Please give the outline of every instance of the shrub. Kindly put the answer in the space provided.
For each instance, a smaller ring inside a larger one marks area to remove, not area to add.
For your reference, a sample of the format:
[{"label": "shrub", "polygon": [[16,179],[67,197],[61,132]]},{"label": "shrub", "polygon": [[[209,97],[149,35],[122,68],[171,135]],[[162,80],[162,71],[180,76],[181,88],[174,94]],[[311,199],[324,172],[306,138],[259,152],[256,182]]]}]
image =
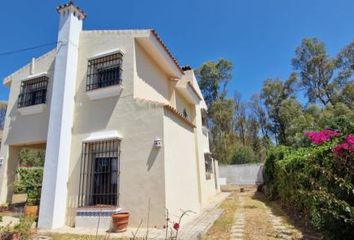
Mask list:
[{"label": "shrub", "polygon": [[22,167],[17,169],[17,178],[15,182],[15,192],[18,193],[27,193],[27,201],[28,205],[36,205],[39,203],[41,187],[43,176],[43,168],[22,168]]},{"label": "shrub", "polygon": [[239,146],[241,147],[237,148],[233,157],[232,162],[234,164],[238,164],[253,163],[258,162],[257,156],[255,154],[252,148],[248,146]]},{"label": "shrub", "polygon": [[45,150],[31,149],[23,148],[19,153],[20,164],[21,166],[32,167],[42,167],[44,166],[45,156]]},{"label": "shrub", "polygon": [[310,134],[314,140],[314,144],[304,148],[295,149],[280,147],[271,150],[266,160],[265,167],[266,194],[269,198],[278,199],[284,204],[295,211],[302,213],[305,217],[313,226],[326,232],[331,239],[349,239],[354,233],[354,159],[353,155],[354,147],[347,146],[354,140],[350,135],[346,137],[342,136],[334,135],[329,139],[320,134]]}]

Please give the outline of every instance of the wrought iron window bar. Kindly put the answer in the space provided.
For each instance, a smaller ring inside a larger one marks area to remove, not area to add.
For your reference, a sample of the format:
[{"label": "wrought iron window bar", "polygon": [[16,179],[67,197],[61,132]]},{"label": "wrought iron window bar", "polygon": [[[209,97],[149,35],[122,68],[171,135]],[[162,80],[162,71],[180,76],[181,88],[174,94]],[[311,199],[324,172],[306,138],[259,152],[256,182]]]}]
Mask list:
[{"label": "wrought iron window bar", "polygon": [[20,108],[34,105],[46,103],[47,93],[48,78],[44,76],[35,79],[23,81],[21,84],[21,88],[18,100],[18,108]]},{"label": "wrought iron window bar", "polygon": [[122,70],[121,68],[123,55],[120,53],[116,53],[111,55],[110,55],[89,60],[88,63],[87,80],[86,87],[86,91],[89,91],[110,86],[121,84],[121,78]]},{"label": "wrought iron window bar", "polygon": [[115,206],[119,205],[119,175],[120,163],[119,158],[120,152],[119,148],[120,142],[119,140],[109,140],[107,141],[102,141],[86,143],[83,143],[82,148],[81,166],[79,186],[79,196],[78,203],[79,207],[90,206],[108,205]]}]

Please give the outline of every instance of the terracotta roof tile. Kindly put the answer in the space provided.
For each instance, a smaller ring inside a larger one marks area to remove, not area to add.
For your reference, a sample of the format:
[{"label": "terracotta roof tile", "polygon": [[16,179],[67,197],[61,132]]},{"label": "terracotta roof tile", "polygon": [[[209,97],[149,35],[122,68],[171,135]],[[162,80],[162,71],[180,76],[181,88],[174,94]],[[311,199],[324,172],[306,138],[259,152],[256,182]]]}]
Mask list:
[{"label": "terracotta roof tile", "polygon": [[72,6],[74,7],[82,14],[83,18],[86,18],[87,14],[81,9],[77,6],[75,5],[73,1],[69,1],[69,2],[65,4],[60,5],[55,9],[59,12],[62,9],[66,7]]},{"label": "terracotta roof tile", "polygon": [[196,127],[190,120],[185,117],[176,109],[170,105],[165,104],[164,108],[172,113],[176,116],[181,120],[191,127],[194,128]]},{"label": "terracotta roof tile", "polygon": [[171,51],[170,51],[162,40],[160,36],[158,34],[156,30],[152,29],[151,31],[154,35],[156,38],[161,44],[168,54],[172,59],[182,74],[183,74],[183,71],[180,65],[176,59],[172,54]]},{"label": "terracotta roof tile", "polygon": [[196,127],[190,120],[185,117],[175,108],[169,104],[164,103],[152,100],[141,98],[133,98],[137,101],[141,101],[140,102],[149,104],[153,104],[157,106],[164,107],[164,108],[172,113],[188,125],[194,128]]}]

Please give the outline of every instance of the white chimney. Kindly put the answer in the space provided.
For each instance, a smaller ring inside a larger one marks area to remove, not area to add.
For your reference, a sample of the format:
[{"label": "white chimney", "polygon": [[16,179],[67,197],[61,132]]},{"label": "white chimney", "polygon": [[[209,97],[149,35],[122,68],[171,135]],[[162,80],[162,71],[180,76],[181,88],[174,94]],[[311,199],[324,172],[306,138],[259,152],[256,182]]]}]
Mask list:
[{"label": "white chimney", "polygon": [[75,104],[74,100],[75,92],[77,68],[78,52],[80,33],[82,30],[82,22],[85,17],[85,13],[70,1],[66,4],[59,6],[57,10],[60,16],[58,35],[57,50],[56,54],[52,93],[50,104],[50,111],[45,162],[42,191],[40,205],[38,227],[44,229],[50,229],[62,227],[65,225],[67,197],[67,186],[70,162],[71,142],[72,135],[71,131],[73,123],[74,108]]}]

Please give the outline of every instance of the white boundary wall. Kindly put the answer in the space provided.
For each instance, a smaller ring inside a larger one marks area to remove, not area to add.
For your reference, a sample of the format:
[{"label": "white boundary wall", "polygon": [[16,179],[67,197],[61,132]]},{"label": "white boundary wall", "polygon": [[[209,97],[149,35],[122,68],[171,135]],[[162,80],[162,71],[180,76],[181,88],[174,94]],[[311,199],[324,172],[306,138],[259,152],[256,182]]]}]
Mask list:
[{"label": "white boundary wall", "polygon": [[220,165],[219,168],[220,174],[219,172],[220,178],[226,178],[226,183],[229,184],[246,185],[250,184],[263,183],[263,173],[262,175],[263,164],[242,164],[238,165]]}]

